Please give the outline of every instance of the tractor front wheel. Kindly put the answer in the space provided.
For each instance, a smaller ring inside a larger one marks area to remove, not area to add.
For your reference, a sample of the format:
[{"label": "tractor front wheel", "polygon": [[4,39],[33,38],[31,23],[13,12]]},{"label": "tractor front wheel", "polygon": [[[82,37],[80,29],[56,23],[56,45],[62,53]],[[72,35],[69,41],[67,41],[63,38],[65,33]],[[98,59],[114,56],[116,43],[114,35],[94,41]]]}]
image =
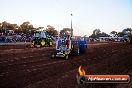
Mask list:
[{"label": "tractor front wheel", "polygon": [[52,46],[52,42],[50,40],[49,46]]},{"label": "tractor front wheel", "polygon": [[51,59],[54,59],[55,57],[54,53],[52,56],[51,54]]},{"label": "tractor front wheel", "polygon": [[69,56],[67,54],[65,57],[65,60],[68,60],[69,58]]}]

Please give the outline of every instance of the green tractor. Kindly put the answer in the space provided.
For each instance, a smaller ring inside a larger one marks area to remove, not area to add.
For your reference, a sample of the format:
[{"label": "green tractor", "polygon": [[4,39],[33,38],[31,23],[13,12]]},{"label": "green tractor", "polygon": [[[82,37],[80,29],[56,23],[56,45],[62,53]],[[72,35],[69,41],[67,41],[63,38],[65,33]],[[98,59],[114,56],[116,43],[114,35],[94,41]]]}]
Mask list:
[{"label": "green tractor", "polygon": [[52,46],[52,40],[48,34],[46,32],[42,31],[36,31],[38,32],[34,32],[33,38],[31,42],[31,47],[39,47]]}]

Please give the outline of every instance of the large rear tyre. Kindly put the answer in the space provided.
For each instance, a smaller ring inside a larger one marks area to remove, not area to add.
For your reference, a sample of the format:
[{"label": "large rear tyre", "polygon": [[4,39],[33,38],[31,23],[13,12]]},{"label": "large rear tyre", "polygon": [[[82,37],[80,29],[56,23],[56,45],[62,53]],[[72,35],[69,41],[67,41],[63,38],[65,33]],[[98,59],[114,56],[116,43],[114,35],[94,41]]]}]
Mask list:
[{"label": "large rear tyre", "polygon": [[78,48],[76,52],[76,55],[80,55],[80,49]]},{"label": "large rear tyre", "polygon": [[132,38],[130,38],[130,44],[132,44]]},{"label": "large rear tyre", "polygon": [[31,42],[31,47],[34,47],[35,43],[35,41],[33,39]]},{"label": "large rear tyre", "polygon": [[79,45],[74,45],[73,48],[72,54],[73,52],[73,54],[78,56],[79,54],[80,56],[80,50],[78,46]]}]

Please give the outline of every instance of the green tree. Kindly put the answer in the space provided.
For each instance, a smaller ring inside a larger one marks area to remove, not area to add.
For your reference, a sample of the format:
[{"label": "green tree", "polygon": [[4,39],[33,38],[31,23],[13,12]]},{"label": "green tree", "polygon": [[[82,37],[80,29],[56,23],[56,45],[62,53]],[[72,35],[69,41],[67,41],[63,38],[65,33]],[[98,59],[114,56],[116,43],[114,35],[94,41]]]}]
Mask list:
[{"label": "green tree", "polygon": [[31,32],[34,28],[32,24],[31,25],[29,21],[25,21],[27,22],[23,22],[18,29],[22,32],[27,34],[31,33]]},{"label": "green tree", "polygon": [[99,35],[101,31],[99,30],[101,29],[95,29],[93,32],[94,35]]},{"label": "green tree", "polygon": [[55,28],[53,26],[49,25],[47,25],[46,32],[51,36],[57,36],[58,34],[57,30],[55,30]]},{"label": "green tree", "polygon": [[118,32],[117,35],[118,37],[122,37],[126,34],[123,32]]},{"label": "green tree", "polygon": [[94,31],[93,29],[93,34],[89,37],[94,38],[96,39],[97,37],[98,39],[101,32],[100,29],[95,29]]},{"label": "green tree", "polygon": [[114,37],[117,36],[117,32],[116,31],[113,31],[109,33],[112,34]]},{"label": "green tree", "polygon": [[92,32],[94,33],[89,37],[91,38],[98,39],[100,37],[109,37],[111,35],[106,34],[108,33],[102,32],[101,33],[100,29],[96,29]]}]

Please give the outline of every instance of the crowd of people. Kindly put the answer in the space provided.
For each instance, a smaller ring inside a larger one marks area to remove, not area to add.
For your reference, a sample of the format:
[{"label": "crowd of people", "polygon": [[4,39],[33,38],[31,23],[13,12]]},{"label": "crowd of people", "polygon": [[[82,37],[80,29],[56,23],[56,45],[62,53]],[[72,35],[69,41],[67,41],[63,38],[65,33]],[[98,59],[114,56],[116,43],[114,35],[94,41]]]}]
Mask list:
[{"label": "crowd of people", "polygon": [[32,35],[30,34],[19,33],[15,33],[9,32],[11,33],[0,33],[0,43],[7,43],[20,42],[30,42],[32,39]]}]

